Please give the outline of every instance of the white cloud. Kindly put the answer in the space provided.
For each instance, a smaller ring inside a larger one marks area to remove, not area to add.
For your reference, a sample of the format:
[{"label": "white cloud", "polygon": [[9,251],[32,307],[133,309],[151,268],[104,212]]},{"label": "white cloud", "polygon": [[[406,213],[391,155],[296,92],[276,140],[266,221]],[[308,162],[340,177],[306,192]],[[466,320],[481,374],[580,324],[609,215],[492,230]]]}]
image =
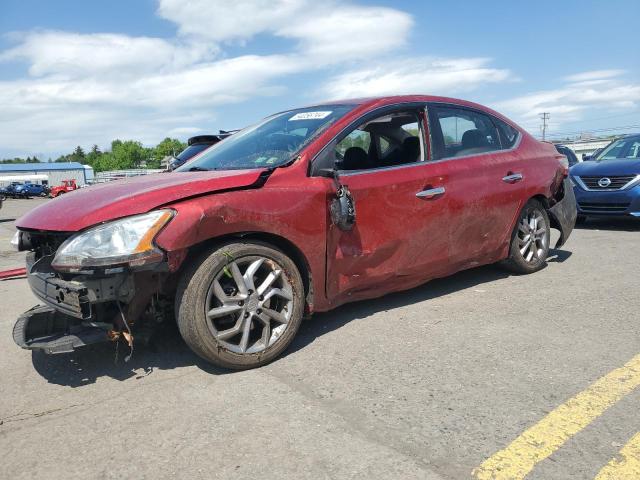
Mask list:
[{"label": "white cloud", "polygon": [[159,0],[158,12],[160,16],[177,24],[182,35],[194,35],[219,42],[237,40],[247,40],[257,34],[265,32],[274,32],[276,28],[298,19],[313,2],[306,0],[237,0],[233,1],[223,0]]},{"label": "white cloud", "polygon": [[[315,73],[320,77],[341,68],[345,73],[332,77],[322,90],[324,96],[344,97],[407,92],[435,91],[439,93],[472,89],[482,84],[499,82],[511,78],[508,71],[490,67],[487,59],[444,59],[408,58],[401,53],[409,38],[413,24],[412,16],[397,9],[362,5],[344,0],[317,2],[310,0],[239,0],[232,2],[216,0],[158,0],[158,14],[178,25],[178,35],[168,39],[108,33],[81,33],[41,30],[12,34],[16,46],[0,52],[0,66],[23,61],[28,65],[28,77],[0,81],[0,144],[5,151],[54,155],[67,151],[79,144],[85,147],[97,142],[102,148],[115,138],[133,138],[152,144],[170,134],[187,135],[209,125],[221,106],[263,97],[288,94],[302,98],[313,92],[289,92],[285,85],[292,75]],[[271,35],[288,42],[288,47],[280,54],[251,54],[251,40],[260,35]],[[246,48],[246,53],[230,57],[225,52],[230,43]],[[222,125],[229,128],[242,126],[223,121]]]},{"label": "white cloud", "polygon": [[488,67],[489,58],[444,59],[414,58],[407,60],[381,63],[375,66],[353,70],[331,78],[322,89],[322,94],[331,98],[343,98],[412,93],[427,93],[448,94],[475,89],[481,85],[506,81],[512,77],[508,70]]},{"label": "white cloud", "polygon": [[409,15],[394,9],[377,7],[343,6],[339,9],[329,3],[327,10],[311,9],[295,21],[289,22],[278,30],[276,34],[299,39],[302,51],[316,61],[327,63],[335,63],[339,60],[356,59],[380,56],[405,44],[413,22]]},{"label": "white cloud", "polygon": [[117,34],[81,34],[57,31],[36,31],[13,37],[21,40],[19,45],[0,54],[0,61],[25,60],[30,63],[29,72],[32,76],[41,76],[51,74],[59,74],[71,77],[78,76],[101,76],[105,74],[112,76],[133,76],[150,71],[167,71],[178,69],[213,56],[215,47],[201,43],[180,44],[159,38],[143,37],[134,37]]},{"label": "white cloud", "polygon": [[565,77],[564,80],[570,82],[578,82],[599,81],[612,78],[617,77],[625,73],[625,70],[616,70],[612,69],[610,70],[598,70],[583,72]]},{"label": "white cloud", "polygon": [[57,74],[39,78],[0,82],[0,103],[3,107],[0,116],[0,146],[12,151],[61,152],[79,144],[86,146],[96,142],[102,146],[114,138],[133,138],[152,143],[164,138],[169,130],[212,120],[214,107],[242,101],[252,97],[273,95],[281,92],[281,88],[268,84],[271,80],[295,70],[296,64],[286,57],[270,56],[243,56],[207,63],[203,63],[167,73],[147,73],[136,78],[126,79],[116,76],[86,77],[68,77]]},{"label": "white cloud", "polygon": [[572,123],[597,117],[605,112],[622,111],[629,111],[640,107],[640,83],[626,82],[616,77],[621,75],[623,71],[615,70],[588,72],[565,77],[566,83],[560,88],[539,91],[516,97],[499,103],[495,107],[511,116],[525,126],[535,130],[540,112],[550,112],[552,125],[552,131],[559,131],[562,127]]},{"label": "white cloud", "polygon": [[378,56],[405,44],[413,23],[411,16],[401,11],[391,8],[363,6],[336,0],[321,2],[310,0],[238,0],[231,2],[224,0],[193,0],[186,2],[179,0],[160,0],[158,12],[161,16],[178,24],[180,32],[184,35],[205,38],[218,42],[248,40],[258,34],[265,33],[298,40],[298,52],[305,55],[309,61],[331,64],[348,59]]}]

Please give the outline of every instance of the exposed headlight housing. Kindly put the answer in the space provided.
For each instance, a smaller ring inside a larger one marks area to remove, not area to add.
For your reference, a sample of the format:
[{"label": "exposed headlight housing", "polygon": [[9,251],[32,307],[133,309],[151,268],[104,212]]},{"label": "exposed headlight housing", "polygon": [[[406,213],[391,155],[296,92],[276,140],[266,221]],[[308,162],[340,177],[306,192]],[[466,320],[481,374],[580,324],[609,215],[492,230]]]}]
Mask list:
[{"label": "exposed headlight housing", "polygon": [[16,231],[10,242],[12,246],[15,250],[20,251],[21,249],[21,233],[20,231]]},{"label": "exposed headlight housing", "polygon": [[170,220],[175,212],[171,210],[158,210],[145,214],[132,216],[93,227],[70,238],[61,245],[54,258],[52,265],[56,270],[72,272],[94,267],[128,266],[135,267],[158,262],[163,260],[164,254],[154,243],[154,239],[160,231]]}]

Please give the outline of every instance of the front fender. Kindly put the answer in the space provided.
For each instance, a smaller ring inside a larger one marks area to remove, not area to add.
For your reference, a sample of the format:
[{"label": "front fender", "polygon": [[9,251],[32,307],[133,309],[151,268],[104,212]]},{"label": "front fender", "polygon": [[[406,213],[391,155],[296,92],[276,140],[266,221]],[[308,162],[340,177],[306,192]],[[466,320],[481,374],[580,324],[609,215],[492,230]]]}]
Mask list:
[{"label": "front fender", "polygon": [[575,195],[571,184],[568,178],[565,178],[561,188],[557,195],[561,198],[552,206],[547,210],[551,220],[552,226],[560,231],[560,236],[555,246],[556,249],[565,244],[571,233],[575,225],[577,217],[577,207]]}]

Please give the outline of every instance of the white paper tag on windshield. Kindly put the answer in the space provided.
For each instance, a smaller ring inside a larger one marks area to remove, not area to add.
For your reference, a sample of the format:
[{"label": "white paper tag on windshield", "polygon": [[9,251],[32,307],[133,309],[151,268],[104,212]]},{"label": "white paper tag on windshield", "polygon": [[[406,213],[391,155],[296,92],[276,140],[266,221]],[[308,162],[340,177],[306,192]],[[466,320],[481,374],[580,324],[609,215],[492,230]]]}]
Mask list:
[{"label": "white paper tag on windshield", "polygon": [[308,120],[323,119],[330,115],[333,111],[313,111],[309,112],[301,112],[296,114],[289,119],[289,121],[302,120]]}]

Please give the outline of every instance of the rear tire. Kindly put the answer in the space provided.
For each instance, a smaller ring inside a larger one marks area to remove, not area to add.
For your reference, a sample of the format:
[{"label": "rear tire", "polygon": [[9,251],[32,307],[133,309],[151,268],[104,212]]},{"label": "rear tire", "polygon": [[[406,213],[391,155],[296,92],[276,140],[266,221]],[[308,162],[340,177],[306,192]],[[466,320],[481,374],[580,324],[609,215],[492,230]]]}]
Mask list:
[{"label": "rear tire", "polygon": [[539,201],[532,199],[522,209],[512,233],[510,246],[509,257],[502,263],[506,268],[517,274],[527,274],[535,272],[545,267],[549,251],[550,237],[550,223],[548,215],[544,207]]},{"label": "rear tire", "polygon": [[301,276],[294,262],[282,252],[269,245],[247,241],[220,245],[200,255],[182,275],[177,289],[175,310],[179,330],[186,343],[197,355],[214,364],[225,368],[238,370],[259,367],[272,361],[288,347],[298,330],[304,312],[304,291]]}]

